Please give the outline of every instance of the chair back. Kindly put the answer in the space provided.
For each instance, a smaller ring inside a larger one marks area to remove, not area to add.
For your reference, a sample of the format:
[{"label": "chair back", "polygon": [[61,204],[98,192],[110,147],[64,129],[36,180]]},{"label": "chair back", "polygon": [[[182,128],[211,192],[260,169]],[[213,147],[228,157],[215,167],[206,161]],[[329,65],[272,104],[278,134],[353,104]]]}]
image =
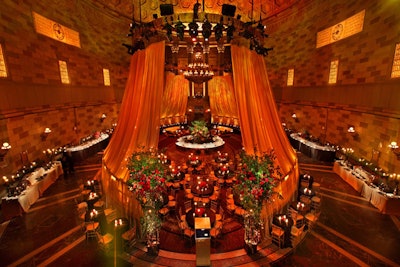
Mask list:
[{"label": "chair back", "polygon": [[185,212],[186,212],[190,210],[191,208],[192,210],[192,201],[191,200],[187,200],[184,202]]},{"label": "chair back", "polygon": [[217,213],[218,207],[218,203],[216,201],[212,200],[210,202],[210,206],[211,210],[215,213]]}]

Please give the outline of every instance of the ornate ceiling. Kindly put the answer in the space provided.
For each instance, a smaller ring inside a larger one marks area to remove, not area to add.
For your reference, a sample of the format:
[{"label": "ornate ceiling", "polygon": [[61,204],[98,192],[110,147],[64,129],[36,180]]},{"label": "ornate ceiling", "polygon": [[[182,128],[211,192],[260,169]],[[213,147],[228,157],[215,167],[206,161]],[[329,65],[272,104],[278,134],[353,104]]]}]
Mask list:
[{"label": "ornate ceiling", "polygon": [[[257,21],[261,18],[263,19],[275,15],[285,9],[288,8],[300,0],[197,0],[201,5],[199,12],[213,13],[218,14],[222,14],[222,8],[223,4],[231,5],[236,7],[235,17],[240,14],[242,22],[253,21]],[[159,18],[160,14],[160,5],[165,4],[172,4],[174,14],[185,13],[192,13],[196,0],[91,0],[123,16],[130,18],[134,17],[136,21],[148,22],[153,20],[153,15],[156,14]]]}]

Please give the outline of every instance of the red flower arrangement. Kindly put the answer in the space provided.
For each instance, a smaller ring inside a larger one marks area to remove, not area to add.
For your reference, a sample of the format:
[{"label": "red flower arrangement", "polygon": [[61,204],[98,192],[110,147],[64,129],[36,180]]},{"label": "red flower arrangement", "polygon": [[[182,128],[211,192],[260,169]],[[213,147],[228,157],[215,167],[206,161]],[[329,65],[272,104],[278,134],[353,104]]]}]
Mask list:
[{"label": "red flower arrangement", "polygon": [[244,152],[240,154],[242,164],[242,168],[237,172],[237,182],[234,186],[235,193],[239,195],[243,207],[247,210],[252,210],[256,212],[261,210],[262,202],[269,199],[275,193],[274,189],[280,182],[282,176],[278,167],[274,165],[275,156],[272,151],[269,153],[265,153],[260,156],[256,155],[249,155]]},{"label": "red flower arrangement", "polygon": [[166,167],[160,160],[156,152],[150,151],[146,151],[142,152],[135,152],[130,158],[128,164],[128,168],[130,172],[130,177],[127,183],[129,187],[129,190],[135,193],[137,198],[142,206],[149,204],[149,201],[154,203],[155,207],[160,206],[163,201],[162,194],[166,190],[165,179]]}]

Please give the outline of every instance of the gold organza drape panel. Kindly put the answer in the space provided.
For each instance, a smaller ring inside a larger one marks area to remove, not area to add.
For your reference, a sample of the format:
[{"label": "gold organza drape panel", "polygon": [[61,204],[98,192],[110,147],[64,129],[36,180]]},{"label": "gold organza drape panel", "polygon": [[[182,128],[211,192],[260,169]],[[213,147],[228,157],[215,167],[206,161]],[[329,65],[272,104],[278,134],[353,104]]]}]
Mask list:
[{"label": "gold organza drape panel", "polygon": [[188,93],[189,83],[187,79],[185,79],[183,75],[176,75],[171,72],[167,72],[166,77],[165,88],[162,102],[161,115],[161,121],[165,124],[170,124],[178,122],[183,122],[185,117],[188,98]]},{"label": "gold organza drape panel", "polygon": [[254,154],[271,151],[269,150],[273,149],[276,155],[276,162],[286,179],[283,181],[278,189],[284,198],[283,200],[275,199],[274,203],[265,204],[265,211],[270,222],[272,213],[279,211],[289,202],[292,201],[298,186],[298,166],[296,154],[289,141],[281,124],[274,99],[268,79],[267,70],[264,57],[242,46],[232,45],[231,50],[235,95],[239,117],[243,145],[247,153]]},{"label": "gold organza drape panel", "polygon": [[107,202],[117,208],[122,207],[118,210],[128,213],[127,215],[138,215],[141,211],[137,202],[130,192],[127,189],[125,183],[129,177],[129,172],[126,166],[127,160],[133,152],[142,149],[157,148],[159,137],[160,115],[161,105],[164,86],[164,71],[165,41],[152,44],[147,48],[136,52],[131,59],[129,74],[119,115],[117,125],[109,144],[105,150],[103,158],[102,180]]},{"label": "gold organza drape panel", "polygon": [[238,115],[233,87],[233,83],[231,74],[226,76],[216,76],[211,80],[209,82],[208,86],[210,102],[210,106],[211,112],[213,116],[237,119]]}]

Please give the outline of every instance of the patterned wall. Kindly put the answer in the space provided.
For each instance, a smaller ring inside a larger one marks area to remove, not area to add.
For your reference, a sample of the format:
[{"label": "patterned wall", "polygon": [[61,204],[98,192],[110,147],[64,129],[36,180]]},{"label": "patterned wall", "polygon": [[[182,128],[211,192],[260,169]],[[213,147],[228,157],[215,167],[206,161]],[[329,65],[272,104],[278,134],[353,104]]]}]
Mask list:
[{"label": "patterned wall", "polygon": [[[126,40],[126,33],[129,27],[130,19],[115,17],[114,13],[88,1],[16,1],[6,0],[0,6],[0,44],[2,45],[9,76],[0,80],[0,143],[9,142],[12,147],[0,165],[0,176],[9,175],[22,165],[20,154],[26,150],[30,161],[43,157],[42,151],[48,148],[55,148],[78,140],[96,131],[108,128],[116,122],[128,72],[130,56],[121,44]],[[33,11],[80,33],[81,48],[74,47],[36,33],[33,18]],[[58,60],[63,60],[67,62],[71,84],[62,86],[58,69]],[[110,70],[111,86],[107,87],[103,85],[103,67]],[[46,140],[42,140],[41,135],[47,126],[53,131]],[[102,124],[99,118],[104,112],[108,116]],[[73,130],[77,124],[77,131]]]},{"label": "patterned wall", "polygon": [[[400,40],[400,32],[396,29],[400,28],[400,15],[397,11],[400,7],[400,3],[385,1],[315,1],[304,6],[297,6],[280,14],[280,18],[276,18],[267,23],[270,37],[267,41],[275,48],[266,59],[269,69],[269,78],[279,105],[279,111],[282,121],[297,131],[307,131],[321,140],[347,147],[353,147],[356,156],[371,160],[373,150],[379,151],[379,166],[390,172],[400,172],[400,161],[388,147],[391,141],[400,142],[400,79],[390,79],[395,46]],[[364,27],[362,32],[317,49],[316,44],[317,33],[365,9]],[[329,67],[330,61],[339,59],[338,79],[337,84],[328,85]],[[288,68],[294,68],[294,87],[286,87],[287,72]],[[350,125],[355,127],[357,134],[353,136],[346,131]],[[297,122],[291,118],[293,112],[299,117]]]}]

